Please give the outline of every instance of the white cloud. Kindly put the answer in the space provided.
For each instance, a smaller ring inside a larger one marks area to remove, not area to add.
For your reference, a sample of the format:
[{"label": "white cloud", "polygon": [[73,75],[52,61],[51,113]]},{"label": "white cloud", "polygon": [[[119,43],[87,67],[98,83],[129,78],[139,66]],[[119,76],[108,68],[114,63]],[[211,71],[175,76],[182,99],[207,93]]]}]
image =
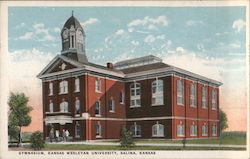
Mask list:
[{"label": "white cloud", "polygon": [[188,20],[187,22],[186,20],[185,26],[187,27],[199,25],[203,25],[204,23],[204,22],[200,20],[201,21],[192,20]]},{"label": "white cloud", "polygon": [[86,26],[90,25],[100,22],[97,18],[90,18],[86,21],[81,23],[81,25],[83,25],[84,27],[88,27]]},{"label": "white cloud", "polygon": [[229,44],[230,47],[235,48],[240,48],[241,46],[241,44],[239,43],[233,43]]},{"label": "white cloud", "polygon": [[17,38],[17,39],[22,40],[27,40],[32,39],[34,35],[33,34],[32,32],[26,32],[25,34]]},{"label": "white cloud", "polygon": [[[35,33],[38,37],[37,36],[38,41],[55,41],[56,38],[49,33],[49,29],[44,27],[46,26],[42,23],[37,23],[33,25],[34,30],[35,28]],[[42,37],[39,37],[40,36]]]},{"label": "white cloud", "polygon": [[149,35],[145,37],[144,42],[147,43],[153,43],[156,39],[153,35]]},{"label": "white cloud", "polygon": [[121,35],[125,33],[126,32],[122,29],[120,29],[116,31],[115,34],[116,35]]},{"label": "white cloud", "polygon": [[232,28],[236,30],[238,31],[236,32],[240,32],[246,25],[246,22],[244,20],[240,19],[236,20],[233,22]]},{"label": "white cloud", "polygon": [[184,48],[180,47],[177,47],[176,49],[176,53],[182,54],[186,52]]},{"label": "white cloud", "polygon": [[131,43],[136,46],[138,46],[140,44],[139,41],[132,40]]},{"label": "white cloud", "polygon": [[152,18],[148,16],[147,16],[142,19],[138,19],[132,20],[129,24],[128,22],[128,27],[144,26],[147,29],[152,30],[156,30],[157,28],[157,26],[166,26],[168,25],[168,21],[166,16],[160,15],[162,16],[155,17],[157,18]]},{"label": "white cloud", "polygon": [[134,31],[134,28],[128,28],[128,32],[130,32],[130,33]]},{"label": "white cloud", "polygon": [[55,27],[54,30],[54,32],[59,33],[61,32],[61,29],[59,27]]}]

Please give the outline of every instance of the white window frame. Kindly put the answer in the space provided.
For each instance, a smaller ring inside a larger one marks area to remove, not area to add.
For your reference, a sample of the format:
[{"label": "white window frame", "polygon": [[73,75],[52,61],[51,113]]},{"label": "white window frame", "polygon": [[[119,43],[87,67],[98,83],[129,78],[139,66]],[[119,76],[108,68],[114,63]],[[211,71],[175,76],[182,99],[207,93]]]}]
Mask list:
[{"label": "white window frame", "polygon": [[101,79],[99,78],[98,77],[95,81],[95,90],[97,93],[101,93]]},{"label": "white window frame", "polygon": [[[76,100],[75,101],[75,114],[78,115],[80,115],[81,113],[81,107],[80,100],[78,99]],[[77,105],[79,105],[79,109],[80,113],[78,114],[77,111]]]},{"label": "white window frame", "polygon": [[[181,121],[177,126],[177,136],[180,137],[184,137],[185,135],[185,127]],[[180,131],[180,129],[181,129],[181,130]]]},{"label": "white window frame", "polygon": [[75,92],[80,92],[80,80],[77,76],[77,78],[75,78]]},{"label": "white window frame", "polygon": [[[101,116],[101,104],[100,100],[99,100],[95,102],[95,116]],[[98,104],[98,109],[99,107],[98,112],[100,113],[96,114],[96,112],[97,108],[96,110],[97,106],[97,102]]]},{"label": "white window frame", "polygon": [[211,97],[212,101],[212,110],[216,110],[217,108],[217,92],[215,88],[213,88],[212,91],[212,99]]},{"label": "white window frame", "polygon": [[61,102],[60,105],[60,112],[69,112],[69,109],[68,102],[64,101],[65,102]]},{"label": "white window frame", "polygon": [[133,125],[131,125],[130,129],[131,133],[132,131],[133,137],[141,137],[141,133],[142,133],[141,129],[141,125],[138,125],[135,121]]},{"label": "white window frame", "polygon": [[[52,101],[50,104],[49,102],[49,112],[53,113],[54,111],[54,105]],[[51,108],[52,106],[52,110],[51,112]]]},{"label": "white window frame", "polygon": [[197,125],[194,123],[193,122],[190,126],[190,136],[197,136]]},{"label": "white window frame", "polygon": [[[108,109],[109,109],[109,112],[115,112],[115,100],[114,100],[114,97],[111,97],[111,99],[109,100],[109,103],[108,103]],[[112,108],[111,110],[110,108]],[[111,104],[111,105],[110,105]],[[110,107],[111,106],[111,107]]]},{"label": "white window frame", "polygon": [[207,89],[204,85],[202,88],[202,108],[205,109],[207,108]]},{"label": "white window frame", "polygon": [[[184,106],[184,84],[182,80],[180,78],[178,81],[177,79],[177,105]],[[180,103],[178,99],[181,98],[181,102]],[[180,92],[179,90],[180,88]]]},{"label": "white window frame", "polygon": [[[151,104],[152,102],[152,106],[155,106],[164,105],[164,96],[163,94],[164,84],[163,80],[162,80],[157,79],[153,81],[151,85],[152,95],[151,102],[152,100]],[[154,97],[155,101],[154,99],[155,103],[153,103],[153,99]],[[154,88],[157,91],[153,92]]]},{"label": "white window frame", "polygon": [[[152,137],[164,137],[164,125],[163,124],[159,124],[158,122],[152,126]],[[156,135],[155,133],[156,131]],[[160,131],[161,130],[163,131]]]},{"label": "white window frame", "polygon": [[49,96],[53,95],[53,83],[51,82],[49,82]]},{"label": "white window frame", "polygon": [[218,125],[214,124],[212,126],[212,136],[217,136],[217,126]]},{"label": "white window frame", "polygon": [[[130,108],[141,107],[141,85],[142,84],[138,83],[135,82],[131,84],[130,87]],[[132,95],[132,91],[134,91],[134,95]],[[134,105],[132,105],[132,101],[134,101]],[[136,94],[140,93],[139,94],[139,95]],[[138,103],[139,100],[139,105]]]},{"label": "white window frame", "polygon": [[205,122],[202,126],[202,136],[208,136],[208,127]]},{"label": "white window frame", "polygon": [[196,84],[195,83],[191,83],[190,86],[190,107],[192,107],[196,108],[197,106],[197,97]]},{"label": "white window frame", "polygon": [[78,134],[76,133],[78,133],[78,129],[79,127],[79,131],[81,134],[81,127],[79,121],[76,121],[75,126],[75,136],[76,138],[80,138],[80,134]]},{"label": "white window frame", "polygon": [[59,85],[60,85],[60,89],[59,92],[60,90],[59,94],[67,94],[68,92],[68,81],[66,80],[62,80],[64,81],[61,81]]},{"label": "white window frame", "polygon": [[124,91],[121,91],[119,95],[119,100],[120,104],[124,104],[125,102],[125,95]]},{"label": "white window frame", "polygon": [[[96,126],[96,138],[101,138],[102,136],[101,126],[100,122],[97,122]],[[98,135],[97,133],[98,131],[99,133]]]}]

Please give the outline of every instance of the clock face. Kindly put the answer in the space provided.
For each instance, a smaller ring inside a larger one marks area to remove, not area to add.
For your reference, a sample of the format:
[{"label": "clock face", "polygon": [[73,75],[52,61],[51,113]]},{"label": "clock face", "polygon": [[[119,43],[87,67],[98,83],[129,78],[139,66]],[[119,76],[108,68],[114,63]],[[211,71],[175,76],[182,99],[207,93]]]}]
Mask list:
[{"label": "clock face", "polygon": [[68,30],[66,28],[63,32],[63,37],[65,40],[68,36]]}]

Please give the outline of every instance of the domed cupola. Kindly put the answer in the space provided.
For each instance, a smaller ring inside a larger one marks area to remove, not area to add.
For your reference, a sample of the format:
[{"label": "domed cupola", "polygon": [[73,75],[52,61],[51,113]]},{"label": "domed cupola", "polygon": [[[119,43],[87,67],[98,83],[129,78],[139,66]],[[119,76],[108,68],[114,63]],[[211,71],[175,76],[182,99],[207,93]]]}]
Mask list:
[{"label": "domed cupola", "polygon": [[67,20],[63,27],[61,31],[62,45],[62,49],[61,54],[70,58],[76,60],[80,62],[86,63],[87,62],[87,58],[85,54],[85,33],[79,21],[74,17],[73,13],[72,11],[72,16]]}]

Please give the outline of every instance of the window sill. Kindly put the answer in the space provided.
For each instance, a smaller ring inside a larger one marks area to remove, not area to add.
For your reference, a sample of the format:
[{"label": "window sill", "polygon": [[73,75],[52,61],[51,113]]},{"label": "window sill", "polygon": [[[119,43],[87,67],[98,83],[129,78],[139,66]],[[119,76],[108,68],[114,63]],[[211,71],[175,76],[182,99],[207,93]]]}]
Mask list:
[{"label": "window sill", "polygon": [[102,136],[98,135],[97,134],[96,138],[102,138]]},{"label": "window sill", "polygon": [[49,94],[48,96],[53,96],[53,94]]},{"label": "window sill", "polygon": [[207,107],[202,107],[202,109],[207,109]]},{"label": "window sill", "polygon": [[80,136],[75,136],[75,138],[80,138]]},{"label": "window sill", "polygon": [[64,93],[59,93],[59,95],[68,94],[68,92],[62,92]]},{"label": "window sill", "polygon": [[101,115],[99,114],[95,114],[95,117],[101,117]]},{"label": "window sill", "polygon": [[189,106],[192,108],[197,108],[197,106],[191,105]]},{"label": "window sill", "polygon": [[108,111],[111,113],[115,113],[115,111]]},{"label": "window sill", "polygon": [[75,117],[80,117],[80,114],[75,114]]},{"label": "window sill", "polygon": [[208,136],[208,134],[202,134],[202,136]]},{"label": "window sill", "polygon": [[216,111],[218,109],[212,108],[213,111]]},{"label": "window sill", "polygon": [[97,90],[94,91],[97,93],[103,93],[101,91]]},{"label": "window sill", "polygon": [[197,137],[197,135],[189,135],[192,137]]},{"label": "window sill", "polygon": [[124,105],[125,103],[124,102],[120,102],[120,104]]},{"label": "window sill", "polygon": [[181,103],[177,103],[177,106],[183,106],[185,105]]},{"label": "window sill", "polygon": [[154,135],[151,137],[164,137],[164,135]]},{"label": "window sill", "polygon": [[130,108],[137,108],[142,106],[139,105],[137,106],[130,106]]},{"label": "window sill", "polygon": [[77,93],[81,91],[80,90],[76,90],[73,92]]},{"label": "window sill", "polygon": [[217,135],[218,134],[213,134],[211,135],[216,137]]},{"label": "window sill", "polygon": [[141,135],[133,135],[133,137],[141,137]]},{"label": "window sill", "polygon": [[165,103],[162,103],[158,104],[153,104],[150,106],[163,106],[164,104]]},{"label": "window sill", "polygon": [[177,137],[185,137],[185,135],[177,135]]}]

